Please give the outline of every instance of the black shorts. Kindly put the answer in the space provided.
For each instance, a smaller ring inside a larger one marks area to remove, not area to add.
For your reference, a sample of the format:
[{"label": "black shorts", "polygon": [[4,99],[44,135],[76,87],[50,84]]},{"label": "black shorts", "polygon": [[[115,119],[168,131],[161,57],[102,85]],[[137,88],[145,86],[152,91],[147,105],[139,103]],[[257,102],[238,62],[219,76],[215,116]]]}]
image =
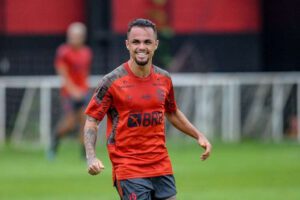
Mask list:
[{"label": "black shorts", "polygon": [[121,198],[121,200],[164,200],[176,195],[176,191],[175,180],[173,176],[174,175],[166,175],[164,176],[153,177],[147,178],[141,178],[129,179],[117,181],[115,185]]}]

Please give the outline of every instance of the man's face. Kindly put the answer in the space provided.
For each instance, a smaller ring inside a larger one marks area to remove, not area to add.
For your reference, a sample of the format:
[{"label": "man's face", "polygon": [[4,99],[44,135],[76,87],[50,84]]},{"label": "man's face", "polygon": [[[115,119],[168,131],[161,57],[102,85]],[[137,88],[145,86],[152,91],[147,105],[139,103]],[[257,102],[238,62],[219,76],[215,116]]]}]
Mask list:
[{"label": "man's face", "polygon": [[152,58],[156,49],[158,45],[158,41],[156,37],[156,35],[153,29],[148,27],[132,27],[131,31],[128,33],[128,37],[126,41],[126,46],[130,53],[130,57],[135,61],[137,65],[142,66],[144,66],[150,62],[148,61],[152,61]]},{"label": "man's face", "polygon": [[73,31],[69,31],[67,35],[67,39],[69,44],[75,47],[79,47],[83,45],[85,41],[85,35],[82,31],[76,30],[71,30]]}]

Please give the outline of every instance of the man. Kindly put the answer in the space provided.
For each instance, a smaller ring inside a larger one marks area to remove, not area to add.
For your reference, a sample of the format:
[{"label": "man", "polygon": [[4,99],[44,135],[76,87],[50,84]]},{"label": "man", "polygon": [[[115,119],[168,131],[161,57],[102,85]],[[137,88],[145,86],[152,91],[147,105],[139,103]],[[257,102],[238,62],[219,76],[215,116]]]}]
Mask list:
[{"label": "man", "polygon": [[201,157],[203,161],[208,158],[211,150],[211,145],[204,135],[194,127],[177,107],[174,97],[174,92],[171,79],[167,72],[151,64],[154,53],[158,46],[157,33],[155,25],[151,21],[144,19],[137,19],[129,23],[126,44],[130,54],[130,60],[123,64],[107,75],[102,79],[86,110],[87,118],[84,131],[84,137],[88,167],[88,171],[91,175],[95,175],[99,173],[104,169],[104,164],[96,157],[95,148],[99,121],[100,122],[106,113],[108,117],[107,124],[107,131],[106,135],[108,152],[113,166],[113,176],[115,185],[122,200],[148,200],[153,199],[168,200],[172,200],[176,199],[176,193],[175,182],[169,156],[167,152],[165,141],[165,117],[177,128],[186,134],[196,139],[205,150]]},{"label": "man", "polygon": [[[84,24],[79,22],[76,22],[69,25],[67,32],[67,43],[60,46],[57,51],[55,61],[55,67],[58,74],[62,79],[62,83],[63,83],[61,91],[63,114],[63,118],[58,123],[53,134],[48,158],[53,159],[57,151],[60,139],[67,133],[73,130],[79,125],[80,133],[83,133],[83,129],[85,121],[84,107],[88,101],[88,93],[89,89],[88,78],[90,71],[92,56],[91,49],[85,45],[86,33],[86,28]],[[85,157],[85,154],[83,142],[83,134],[81,134],[80,138],[82,146],[82,156]]]}]

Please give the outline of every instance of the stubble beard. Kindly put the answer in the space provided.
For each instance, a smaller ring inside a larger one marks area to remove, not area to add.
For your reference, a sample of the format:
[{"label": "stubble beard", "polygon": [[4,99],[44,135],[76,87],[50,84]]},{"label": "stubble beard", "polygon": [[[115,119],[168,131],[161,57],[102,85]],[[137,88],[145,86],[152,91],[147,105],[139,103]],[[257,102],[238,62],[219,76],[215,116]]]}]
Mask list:
[{"label": "stubble beard", "polygon": [[139,61],[138,59],[134,58],[135,61],[137,65],[142,67],[146,66],[149,62],[149,58],[145,61]]},{"label": "stubble beard", "polygon": [[142,67],[146,66],[149,62],[150,60],[149,56],[145,61],[142,61],[138,60],[135,56],[134,60],[136,64]]}]

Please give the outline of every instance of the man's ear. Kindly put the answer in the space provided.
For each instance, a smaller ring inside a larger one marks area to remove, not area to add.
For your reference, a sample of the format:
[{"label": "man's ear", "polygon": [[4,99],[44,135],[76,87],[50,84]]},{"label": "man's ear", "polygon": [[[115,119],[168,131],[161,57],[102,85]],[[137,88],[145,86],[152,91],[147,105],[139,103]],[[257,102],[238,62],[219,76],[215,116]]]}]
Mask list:
[{"label": "man's ear", "polygon": [[158,48],[159,44],[159,40],[156,40],[156,45],[155,50]]},{"label": "man's ear", "polygon": [[127,49],[129,50],[129,44],[128,40],[125,40],[125,44]]}]

